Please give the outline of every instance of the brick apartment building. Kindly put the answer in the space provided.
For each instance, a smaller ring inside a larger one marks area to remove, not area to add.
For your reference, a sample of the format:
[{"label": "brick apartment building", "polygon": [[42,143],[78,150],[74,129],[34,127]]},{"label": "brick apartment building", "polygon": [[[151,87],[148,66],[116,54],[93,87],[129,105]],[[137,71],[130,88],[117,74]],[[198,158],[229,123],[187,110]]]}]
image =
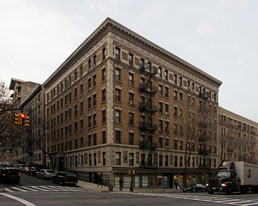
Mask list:
[{"label": "brick apartment building", "polygon": [[136,169],[136,174],[133,178],[134,187],[171,187],[175,179],[182,183],[183,176],[187,169],[187,182],[205,182],[211,173],[218,165],[218,140],[217,136],[218,112],[218,99],[219,87],[222,82],[204,72],[109,18],[107,18],[60,66],[43,84],[45,91],[45,109],[46,143],[49,154],[47,162],[52,160],[54,169],[64,169],[76,171],[90,181],[97,181],[97,176],[102,173],[104,180],[117,187],[120,176],[124,179],[125,186],[130,183],[129,168]]},{"label": "brick apartment building", "polygon": [[220,107],[219,108],[219,132],[218,130],[219,136],[219,145],[218,149],[220,158],[220,161],[230,161],[228,160],[237,161],[245,161],[258,164],[257,146],[258,140],[257,142],[258,137],[257,135],[258,123],[252,121],[234,113]]}]

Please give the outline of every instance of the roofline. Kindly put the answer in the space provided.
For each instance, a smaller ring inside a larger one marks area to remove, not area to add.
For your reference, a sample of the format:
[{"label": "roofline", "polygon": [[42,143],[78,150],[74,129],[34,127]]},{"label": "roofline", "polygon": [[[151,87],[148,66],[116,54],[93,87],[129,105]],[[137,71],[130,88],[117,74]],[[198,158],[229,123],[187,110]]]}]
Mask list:
[{"label": "roofline", "polygon": [[48,85],[53,77],[64,68],[75,58],[77,54],[83,54],[83,52],[84,48],[92,42],[102,33],[106,30],[107,32],[109,26],[116,30],[125,34],[135,39],[146,46],[168,58],[181,64],[205,77],[210,79],[212,81],[219,86],[223,83],[219,80],[210,75],[184,60],[157,45],[138,34],[117,22],[112,19],[108,17],[100,24],[100,26],[91,33],[88,38],[86,38],[72,54],[63,62],[47,80],[42,84],[43,86],[44,87]]}]

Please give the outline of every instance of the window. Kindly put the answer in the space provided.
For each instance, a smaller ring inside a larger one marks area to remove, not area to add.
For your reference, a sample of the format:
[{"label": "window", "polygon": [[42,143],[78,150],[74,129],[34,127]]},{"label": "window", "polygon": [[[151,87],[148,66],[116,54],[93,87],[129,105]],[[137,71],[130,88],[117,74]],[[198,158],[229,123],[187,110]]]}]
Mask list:
[{"label": "window", "polygon": [[83,102],[80,102],[80,112],[82,115],[83,111]]},{"label": "window", "polygon": [[179,86],[182,86],[183,82],[182,77],[179,77]]},{"label": "window", "polygon": [[105,123],[106,121],[106,110],[103,110],[102,113],[102,123]]},{"label": "window", "polygon": [[167,87],[165,87],[165,97],[169,98],[167,97],[169,97],[169,88]]},{"label": "window", "polygon": [[106,90],[104,88],[102,91],[102,102],[105,102],[106,100]]},{"label": "window", "polygon": [[163,148],[163,138],[160,137],[159,140],[159,147],[162,148]]},{"label": "window", "polygon": [[97,133],[93,134],[93,145],[96,145],[97,143],[97,134],[95,134]]},{"label": "window", "polygon": [[115,74],[115,78],[117,81],[121,81],[121,69],[117,68],[116,67]]},{"label": "window", "polygon": [[116,152],[116,165],[121,165],[121,152]]},{"label": "window", "polygon": [[93,78],[93,87],[96,87],[96,83],[97,85],[96,80],[96,75],[94,75]]},{"label": "window", "polygon": [[115,92],[115,100],[121,102],[121,90],[120,89],[116,89]]},{"label": "window", "polygon": [[92,125],[91,120],[91,116],[89,116],[88,119],[88,127],[90,128]]},{"label": "window", "polygon": [[121,123],[121,111],[120,110],[116,110],[115,113],[115,122],[117,123]]},{"label": "window", "polygon": [[183,93],[180,92],[179,95],[179,101],[182,102],[183,100]]},{"label": "window", "polygon": [[121,143],[121,131],[116,131],[116,143]]},{"label": "window", "polygon": [[94,166],[98,165],[97,164],[97,153],[94,153]]},{"label": "window", "polygon": [[180,157],[180,167],[184,166],[183,165],[183,157]]},{"label": "window", "polygon": [[90,135],[88,135],[88,145],[91,146],[92,146],[92,136]]},{"label": "window", "polygon": [[92,154],[89,154],[89,166],[92,166]]},{"label": "window", "polygon": [[93,106],[96,106],[97,102],[96,103],[97,99],[96,94],[94,94],[93,97]]},{"label": "window", "polygon": [[183,141],[179,141],[179,150],[183,150]]},{"label": "window", "polygon": [[177,167],[178,165],[178,157],[176,155],[174,158],[174,166]]},{"label": "window", "polygon": [[115,58],[120,60],[120,48],[116,47],[115,48]]},{"label": "window", "polygon": [[176,91],[174,91],[174,100],[177,101],[177,96],[178,92]]},{"label": "window", "polygon": [[77,71],[75,69],[74,74],[74,79],[77,80]]},{"label": "window", "polygon": [[169,115],[169,105],[167,104],[165,104],[165,115]]},{"label": "window", "polygon": [[161,85],[159,85],[159,95],[163,96],[161,95],[163,95],[163,86]]},{"label": "window", "polygon": [[102,69],[102,81],[105,81],[106,77],[106,69],[104,69],[106,68]]},{"label": "window", "polygon": [[174,149],[177,150],[177,146],[178,142],[177,140],[174,140]]},{"label": "window", "polygon": [[167,121],[165,121],[165,131],[168,132],[169,132],[169,122]]},{"label": "window", "polygon": [[159,166],[162,167],[163,160],[163,156],[161,155],[159,155]]},{"label": "window", "polygon": [[89,59],[88,62],[88,68],[90,71],[91,67],[91,59]]},{"label": "window", "polygon": [[106,165],[106,152],[103,152],[102,155],[103,161],[103,165]]},{"label": "window", "polygon": [[82,97],[83,93],[83,84],[81,84],[80,87],[80,94]]},{"label": "window", "polygon": [[134,74],[129,73],[129,85],[133,86],[134,84]]},{"label": "window", "polygon": [[132,65],[133,65],[133,54],[129,53],[129,64]]},{"label": "window", "polygon": [[163,113],[163,103],[161,102],[159,102],[159,113],[163,114],[161,113]]},{"label": "window", "polygon": [[145,61],[142,57],[140,60],[140,68],[144,68],[145,64]]},{"label": "window", "polygon": [[177,76],[178,75],[174,74],[174,84],[177,84]]},{"label": "window", "polygon": [[177,117],[178,109],[177,107],[174,107],[174,117]]},{"label": "window", "polygon": [[164,72],[164,76],[165,80],[168,80],[168,71],[166,69]]},{"label": "window", "polygon": [[106,58],[106,49],[104,47],[102,50],[102,60],[105,60]]},{"label": "window", "polygon": [[133,166],[134,164],[134,153],[129,153],[129,166]]},{"label": "window", "polygon": [[147,65],[147,71],[150,72],[152,71],[152,66],[151,62],[148,62]]},{"label": "window", "polygon": [[134,113],[130,112],[129,113],[129,125],[134,125]]},{"label": "window", "polygon": [[163,120],[159,120],[159,130],[160,132],[163,131]]},{"label": "window", "polygon": [[91,78],[89,78],[88,81],[88,90],[92,89],[91,88]]},{"label": "window", "polygon": [[133,93],[129,93],[129,103],[130,105],[134,105],[134,94]]},{"label": "window", "polygon": [[81,63],[80,68],[80,76],[84,75],[83,74],[83,67]]},{"label": "window", "polygon": [[129,144],[132,145],[134,144],[134,133],[129,133]]},{"label": "window", "polygon": [[161,79],[162,77],[162,68],[160,66],[158,69],[158,75]]},{"label": "window", "polygon": [[106,142],[106,131],[102,131],[102,143],[105,144]]},{"label": "window", "polygon": [[165,156],[165,166],[168,167],[169,157],[167,156]]},{"label": "window", "polygon": [[89,97],[88,100],[88,109],[91,109],[91,105],[92,107],[91,102],[91,97]]},{"label": "window", "polygon": [[96,126],[97,120],[96,114],[93,114],[93,126]]}]

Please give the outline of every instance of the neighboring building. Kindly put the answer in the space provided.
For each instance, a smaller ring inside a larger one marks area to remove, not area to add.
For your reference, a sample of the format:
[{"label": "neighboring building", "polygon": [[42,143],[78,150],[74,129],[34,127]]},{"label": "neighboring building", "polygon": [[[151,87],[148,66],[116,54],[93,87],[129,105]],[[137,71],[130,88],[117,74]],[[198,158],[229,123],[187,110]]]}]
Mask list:
[{"label": "neighboring building", "polygon": [[13,94],[11,95],[12,99],[14,105],[19,106],[31,93],[38,85],[38,84],[33,82],[21,80],[14,78],[12,78],[10,84],[9,89],[12,90],[13,90]]},{"label": "neighboring building", "polygon": [[125,186],[129,186],[130,178],[128,171],[130,167],[136,170],[133,180],[134,187],[172,187],[175,179],[182,183],[182,177],[185,172],[185,155],[191,153],[187,165],[188,183],[195,182],[205,182],[213,169],[217,168],[218,164],[217,138],[218,98],[219,87],[222,82],[218,80],[111,19],[107,18],[65,61],[43,84],[45,91],[45,117],[47,148],[49,154],[47,162],[52,160],[54,169],[59,170],[65,169],[76,171],[90,181],[97,181],[98,175],[102,173],[105,181],[109,181],[112,185],[117,186],[119,178],[123,176]]},{"label": "neighboring building", "polygon": [[25,115],[29,116],[30,120],[30,126],[25,128],[24,127],[24,132],[22,137],[20,141],[16,146],[16,155],[14,160],[23,162],[28,165],[32,165],[40,167],[46,164],[46,160],[45,156],[46,148],[44,130],[44,91],[41,85],[38,85],[30,94],[20,105],[19,108],[22,109]]},{"label": "neighboring building", "polygon": [[258,152],[257,148],[258,142],[258,123],[236,114],[223,108],[219,107],[219,144],[218,148],[219,150],[220,162],[229,160],[236,161],[245,161],[258,164]]}]

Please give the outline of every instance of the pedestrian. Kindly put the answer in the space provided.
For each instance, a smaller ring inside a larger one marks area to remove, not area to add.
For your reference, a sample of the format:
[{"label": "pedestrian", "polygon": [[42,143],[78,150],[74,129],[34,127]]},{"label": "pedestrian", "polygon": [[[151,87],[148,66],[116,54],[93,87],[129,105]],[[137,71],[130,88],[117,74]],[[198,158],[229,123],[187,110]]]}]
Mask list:
[{"label": "pedestrian", "polygon": [[175,181],[175,190],[179,189],[178,188],[178,183],[176,179]]},{"label": "pedestrian", "polygon": [[120,177],[119,182],[120,187],[120,191],[122,191],[123,185],[123,181],[122,177]]}]

